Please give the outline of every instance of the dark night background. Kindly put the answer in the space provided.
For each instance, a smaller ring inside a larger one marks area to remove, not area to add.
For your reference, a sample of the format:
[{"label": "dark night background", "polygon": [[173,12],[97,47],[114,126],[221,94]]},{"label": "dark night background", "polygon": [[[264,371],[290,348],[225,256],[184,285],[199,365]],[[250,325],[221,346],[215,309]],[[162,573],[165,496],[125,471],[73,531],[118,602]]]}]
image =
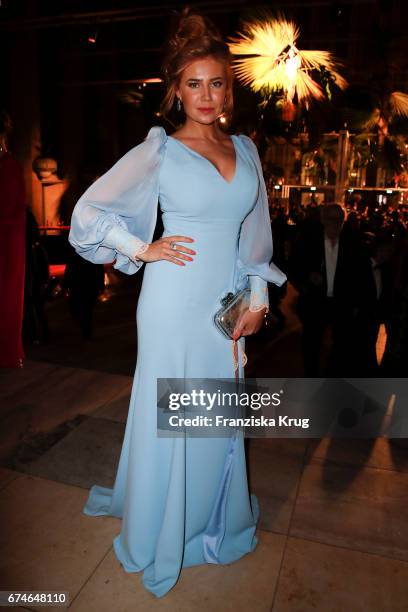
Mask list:
[{"label": "dark night background", "polygon": [[[32,183],[31,160],[39,154],[57,159],[59,177],[86,184],[91,178],[109,168],[115,160],[143,139],[151,125],[161,121],[156,115],[164,90],[162,83],[140,84],[139,79],[159,78],[163,47],[171,22],[186,3],[172,2],[167,4],[101,0],[95,1],[23,1],[2,0],[0,10],[2,85],[0,103],[12,116],[15,128],[9,146],[24,165],[28,188]],[[344,65],[342,72],[351,85],[345,93],[336,93],[331,103],[318,104],[302,115],[300,121],[307,124],[311,139],[318,140],[320,133],[340,127],[354,118],[369,111],[383,91],[405,90],[407,71],[407,56],[404,49],[406,3],[397,1],[360,0],[349,2],[312,1],[256,4],[245,0],[240,2],[211,2],[190,4],[212,18],[226,39],[239,33],[241,20],[282,13],[300,26],[299,48],[330,50]],[[257,123],[257,96],[235,81],[235,115],[229,131],[250,131]],[[272,113],[264,120],[264,130],[276,134],[281,128],[277,117]],[[62,219],[66,221],[73,204],[68,197],[61,211]],[[88,37],[96,34],[96,43],[88,43]],[[292,129],[300,129],[298,122]]]}]

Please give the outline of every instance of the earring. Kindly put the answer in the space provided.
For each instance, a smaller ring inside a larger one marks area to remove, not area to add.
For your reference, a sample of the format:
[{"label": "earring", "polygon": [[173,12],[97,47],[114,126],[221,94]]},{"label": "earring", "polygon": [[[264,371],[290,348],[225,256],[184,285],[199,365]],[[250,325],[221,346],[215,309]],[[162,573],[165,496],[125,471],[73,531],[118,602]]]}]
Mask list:
[{"label": "earring", "polygon": [[177,98],[177,111],[179,111],[180,113],[181,109],[181,99],[179,98]]}]

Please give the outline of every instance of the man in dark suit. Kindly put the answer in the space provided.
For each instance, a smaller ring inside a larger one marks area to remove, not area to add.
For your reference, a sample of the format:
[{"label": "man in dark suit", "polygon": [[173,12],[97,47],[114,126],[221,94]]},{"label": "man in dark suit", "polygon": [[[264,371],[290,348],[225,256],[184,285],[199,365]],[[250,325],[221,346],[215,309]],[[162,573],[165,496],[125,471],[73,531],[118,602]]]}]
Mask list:
[{"label": "man in dark suit", "polygon": [[324,335],[327,328],[331,331],[332,342],[328,366],[324,374],[331,376],[349,376],[358,375],[359,366],[353,346],[357,346],[358,321],[368,304],[374,299],[375,288],[369,260],[358,241],[344,226],[345,215],[342,207],[335,203],[322,205],[320,212],[320,220],[299,235],[294,245],[290,261],[289,278],[299,293],[298,304],[298,314],[303,326],[302,342],[305,376],[316,377],[321,375],[320,364],[321,351]]}]

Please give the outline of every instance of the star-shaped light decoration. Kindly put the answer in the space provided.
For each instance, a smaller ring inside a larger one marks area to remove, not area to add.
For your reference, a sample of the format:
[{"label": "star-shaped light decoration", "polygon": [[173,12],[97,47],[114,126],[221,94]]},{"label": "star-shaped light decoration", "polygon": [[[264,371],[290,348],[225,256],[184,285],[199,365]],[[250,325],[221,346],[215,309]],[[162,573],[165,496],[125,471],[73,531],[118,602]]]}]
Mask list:
[{"label": "star-shaped light decoration", "polygon": [[[231,53],[236,56],[247,56],[243,58],[237,58],[233,60],[233,67],[238,79],[245,85],[249,85],[254,92],[259,91],[267,96],[274,92],[281,93],[285,104],[292,105],[296,96],[299,105],[304,105],[307,109],[312,99],[319,100],[325,97],[325,93],[321,85],[312,78],[311,73],[318,70],[341,89],[346,89],[347,81],[337,71],[339,65],[328,51],[308,50],[299,50],[295,44],[299,36],[299,29],[296,24],[283,18],[263,21],[257,20],[243,23],[243,33],[237,32],[242,38],[230,37],[231,43],[228,43]],[[326,87],[326,95],[330,98],[330,90]]]}]

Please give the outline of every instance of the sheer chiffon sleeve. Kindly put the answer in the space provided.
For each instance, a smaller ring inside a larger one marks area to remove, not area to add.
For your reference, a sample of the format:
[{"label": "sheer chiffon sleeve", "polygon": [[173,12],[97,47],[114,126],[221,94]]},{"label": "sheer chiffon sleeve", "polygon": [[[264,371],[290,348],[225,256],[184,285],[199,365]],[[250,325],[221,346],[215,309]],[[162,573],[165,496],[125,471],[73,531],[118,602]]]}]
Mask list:
[{"label": "sheer chiffon sleeve", "polygon": [[166,133],[163,127],[154,126],[149,131],[144,141],[130,150],[88,188],[77,202],[72,213],[71,226],[68,239],[78,254],[94,263],[113,263],[115,268],[127,274],[134,274],[142,267],[143,261],[137,258],[148,246],[152,239],[157,219],[159,187],[159,170],[163,158]]},{"label": "sheer chiffon sleeve", "polygon": [[242,222],[240,231],[235,280],[235,289],[239,290],[249,283],[251,290],[251,310],[258,310],[264,307],[268,310],[269,304],[267,286],[268,282],[281,286],[287,279],[286,275],[271,261],[273,253],[273,243],[268,204],[268,197],[261,164],[257,148],[251,139],[245,135],[240,135],[239,138],[246,153],[256,167],[259,183],[258,193],[255,205]]}]

